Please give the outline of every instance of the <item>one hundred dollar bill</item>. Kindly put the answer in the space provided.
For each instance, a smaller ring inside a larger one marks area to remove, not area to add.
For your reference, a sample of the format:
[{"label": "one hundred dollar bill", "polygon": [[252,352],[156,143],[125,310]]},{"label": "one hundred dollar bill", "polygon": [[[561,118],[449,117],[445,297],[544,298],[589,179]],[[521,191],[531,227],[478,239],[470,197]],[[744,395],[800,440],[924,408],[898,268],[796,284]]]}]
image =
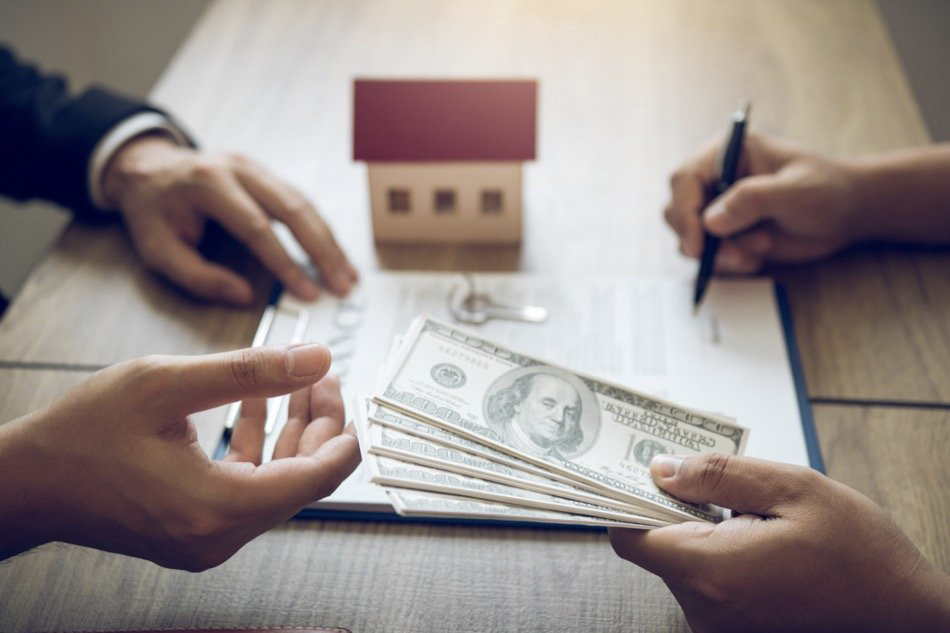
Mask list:
[{"label": "one hundred dollar bill", "polygon": [[510,467],[527,473],[565,483],[573,483],[573,479],[552,472],[548,469],[452,432],[428,423],[389,407],[372,402],[366,411],[371,422],[394,428],[443,446],[460,450]]},{"label": "one hundred dollar bill", "polygon": [[637,515],[630,515],[591,505],[533,492],[510,486],[370,454],[364,464],[370,474],[370,480],[386,488],[412,489],[472,498],[511,506],[560,512],[605,519],[624,523],[627,527],[636,528],[658,527],[654,522],[644,523]]},{"label": "one hundred dollar bill", "polygon": [[366,447],[363,457],[363,464],[372,482],[387,488],[412,489],[472,498],[521,507],[546,510],[600,518],[624,523],[629,527],[656,527],[663,524],[652,520],[645,520],[637,515],[591,504],[524,489],[519,487],[465,475],[375,454],[372,450],[371,429],[365,416],[356,415],[356,427],[361,445]]},{"label": "one hundred dollar bill", "polygon": [[627,523],[573,514],[520,507],[463,497],[413,490],[392,488],[386,492],[395,510],[402,516],[464,519],[469,520],[506,521],[600,527],[620,527],[627,528],[636,527]]},{"label": "one hundred dollar bill", "polygon": [[445,323],[424,316],[416,319],[388,366],[374,401],[567,477],[589,489],[641,507],[645,515],[674,520],[722,520],[722,510],[714,506],[686,503],[656,488],[649,473],[650,461],[656,454],[743,453],[749,431],[727,419],[691,409],[569,370],[521,353]]},{"label": "one hundred dollar bill", "polygon": [[[658,526],[667,525],[668,521],[648,518],[635,506],[586,490],[574,485],[550,479],[543,473],[527,472],[502,462],[490,460],[456,447],[434,442],[429,438],[404,432],[398,428],[381,424],[370,417],[367,429],[368,453],[494,482],[581,502],[618,512],[626,519],[637,516],[640,523]],[[377,408],[377,413],[391,420],[402,415],[385,412],[380,413]],[[444,433],[449,433],[440,429],[435,430]]]}]

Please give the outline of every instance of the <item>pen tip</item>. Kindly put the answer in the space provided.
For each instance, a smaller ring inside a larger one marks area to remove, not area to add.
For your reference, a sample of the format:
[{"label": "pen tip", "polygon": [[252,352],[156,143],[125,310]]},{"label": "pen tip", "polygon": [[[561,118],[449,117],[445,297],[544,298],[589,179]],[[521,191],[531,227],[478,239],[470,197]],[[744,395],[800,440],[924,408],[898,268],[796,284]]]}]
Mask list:
[{"label": "pen tip", "polygon": [[737,117],[741,117],[742,121],[748,119],[751,109],[751,99],[746,98],[741,100],[737,112]]}]

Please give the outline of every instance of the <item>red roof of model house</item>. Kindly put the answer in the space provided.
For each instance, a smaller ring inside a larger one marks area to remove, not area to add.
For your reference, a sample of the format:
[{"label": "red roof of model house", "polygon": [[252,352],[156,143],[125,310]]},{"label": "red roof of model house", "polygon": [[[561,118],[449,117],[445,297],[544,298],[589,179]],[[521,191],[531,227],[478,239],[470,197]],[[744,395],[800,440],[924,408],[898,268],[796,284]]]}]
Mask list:
[{"label": "red roof of model house", "polygon": [[537,82],[532,80],[361,80],[354,81],[354,114],[353,147],[354,159],[368,162],[499,161],[517,161],[534,160],[536,151]]}]

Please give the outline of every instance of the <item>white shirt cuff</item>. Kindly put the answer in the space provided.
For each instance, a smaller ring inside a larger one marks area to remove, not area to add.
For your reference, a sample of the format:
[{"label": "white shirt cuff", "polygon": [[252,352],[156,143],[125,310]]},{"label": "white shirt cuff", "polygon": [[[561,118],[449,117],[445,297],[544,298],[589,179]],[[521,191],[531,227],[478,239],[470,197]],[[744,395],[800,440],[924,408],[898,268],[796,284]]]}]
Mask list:
[{"label": "white shirt cuff", "polygon": [[88,191],[93,205],[104,212],[109,210],[102,189],[102,178],[104,169],[116,151],[129,140],[144,133],[153,131],[164,132],[179,145],[186,146],[190,144],[184,134],[164,116],[156,112],[142,112],[125,119],[116,125],[98,142],[91,155],[87,169]]}]

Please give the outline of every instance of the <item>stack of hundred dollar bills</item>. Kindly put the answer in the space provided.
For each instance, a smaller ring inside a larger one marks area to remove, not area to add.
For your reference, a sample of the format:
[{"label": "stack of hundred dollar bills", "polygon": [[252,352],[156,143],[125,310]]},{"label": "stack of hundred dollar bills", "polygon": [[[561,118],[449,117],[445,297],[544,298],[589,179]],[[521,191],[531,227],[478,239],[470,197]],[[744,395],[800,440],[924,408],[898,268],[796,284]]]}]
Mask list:
[{"label": "stack of hundred dollar bills", "polygon": [[649,476],[649,464],[655,454],[743,453],[749,431],[724,418],[696,411],[541,361],[454,326],[422,316],[414,321],[406,335],[396,342],[378,378],[375,396],[358,398],[356,426],[369,480],[385,488],[396,511],[402,516],[649,528],[692,520],[715,522],[724,518],[720,507],[687,503],[660,491]]}]

